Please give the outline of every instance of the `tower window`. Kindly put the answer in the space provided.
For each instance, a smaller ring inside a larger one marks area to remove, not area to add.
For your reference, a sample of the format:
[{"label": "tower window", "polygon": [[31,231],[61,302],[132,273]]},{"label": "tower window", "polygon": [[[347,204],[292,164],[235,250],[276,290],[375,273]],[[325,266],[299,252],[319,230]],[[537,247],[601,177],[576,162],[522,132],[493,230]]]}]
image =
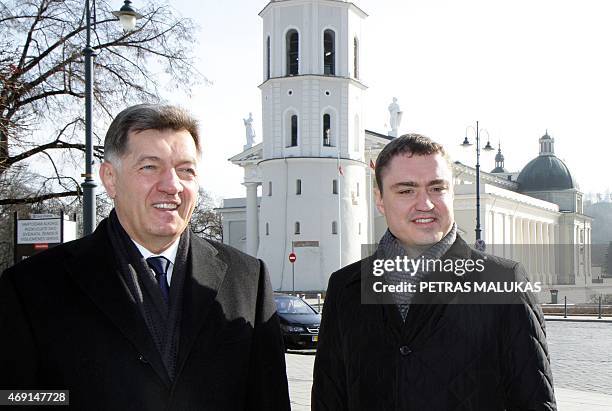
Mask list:
[{"label": "tower window", "polygon": [[336,234],[338,233],[337,230],[337,223],[338,222],[334,221],[332,223],[332,234]]},{"label": "tower window", "polygon": [[268,183],[268,196],[272,196],[272,183],[270,180]]},{"label": "tower window", "polygon": [[300,234],[300,222],[295,222],[294,230],[294,234]]},{"label": "tower window", "polygon": [[361,235],[361,222],[359,222],[358,225],[358,235]]},{"label": "tower window", "polygon": [[323,145],[326,146],[331,146],[331,118],[330,114],[324,114],[323,117]]},{"label": "tower window", "polygon": [[359,197],[360,195],[360,186],[358,181],[356,184],[356,196]]},{"label": "tower window", "polygon": [[290,146],[293,147],[298,145],[298,116],[296,115],[292,115],[291,118],[291,139]]},{"label": "tower window", "polygon": [[324,54],[323,58],[324,62],[324,75],[335,75],[335,35],[334,31],[330,30],[324,30]]},{"label": "tower window", "polygon": [[302,193],[302,183],[301,179],[297,179],[296,182],[296,195],[301,195]]},{"label": "tower window", "polygon": [[338,180],[336,179],[335,178],[332,182],[332,194],[338,194]]},{"label": "tower window", "polygon": [[354,57],[353,63],[354,67],[353,68],[354,78],[358,79],[359,77],[359,43],[357,37],[354,38],[354,42],[353,59]]},{"label": "tower window", "polygon": [[271,67],[270,69],[271,57],[271,51],[270,36],[267,37],[266,46],[266,59],[267,63],[266,68],[266,79],[270,79],[270,75]]},{"label": "tower window", "polygon": [[266,222],[265,227],[265,233],[268,237],[269,233],[269,224],[270,223]]},{"label": "tower window", "polygon": [[287,75],[298,75],[299,61],[299,36],[296,30],[288,30],[286,37],[286,43]]}]

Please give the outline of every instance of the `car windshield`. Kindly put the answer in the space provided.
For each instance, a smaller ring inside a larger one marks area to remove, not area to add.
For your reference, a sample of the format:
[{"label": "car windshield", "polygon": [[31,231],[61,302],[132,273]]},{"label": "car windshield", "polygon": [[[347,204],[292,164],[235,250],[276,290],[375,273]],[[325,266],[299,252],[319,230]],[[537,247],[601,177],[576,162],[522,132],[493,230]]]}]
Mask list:
[{"label": "car windshield", "polygon": [[311,307],[302,300],[298,298],[277,297],[275,300],[276,301],[277,311],[280,314],[311,314],[316,313]]}]

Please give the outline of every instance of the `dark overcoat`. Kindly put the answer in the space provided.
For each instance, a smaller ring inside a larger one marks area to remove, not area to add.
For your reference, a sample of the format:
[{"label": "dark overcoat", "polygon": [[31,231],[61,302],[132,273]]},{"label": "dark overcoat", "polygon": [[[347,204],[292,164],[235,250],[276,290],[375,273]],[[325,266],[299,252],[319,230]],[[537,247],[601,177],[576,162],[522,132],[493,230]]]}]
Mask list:
[{"label": "dark overcoat", "polygon": [[[334,273],[330,279],[322,317],[312,392],[312,410],[317,411],[363,410],[368,411],[449,411],[556,410],[551,370],[545,335],[544,317],[532,293],[519,292],[506,297],[507,304],[466,304],[478,296],[457,293],[420,295],[416,303],[411,305],[404,323],[395,304],[361,304],[361,290],[370,284],[362,280],[371,268],[373,257],[346,267]],[[460,278],[452,273],[433,273],[431,280],[474,282],[486,280],[525,281],[527,276],[519,263],[473,251],[459,236],[442,259],[484,260],[484,271],[467,274]]]},{"label": "dark overcoat", "polygon": [[87,410],[289,410],[289,400],[282,340],[270,282],[262,262],[228,246],[191,236],[185,283],[175,381],[170,380],[143,318],[119,273],[107,233],[105,219],[91,236],[62,245],[30,258],[5,271],[0,278],[0,389],[70,389],[70,409]]}]

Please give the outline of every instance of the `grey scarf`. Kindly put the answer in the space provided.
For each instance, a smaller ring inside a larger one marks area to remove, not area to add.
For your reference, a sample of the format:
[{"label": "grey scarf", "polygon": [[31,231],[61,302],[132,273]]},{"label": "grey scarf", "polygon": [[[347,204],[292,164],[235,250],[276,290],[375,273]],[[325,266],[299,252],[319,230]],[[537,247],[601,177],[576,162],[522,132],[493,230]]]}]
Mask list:
[{"label": "grey scarf", "polygon": [[[380,241],[376,252],[377,258],[388,259],[392,259],[410,257],[409,253],[395,236],[387,229]],[[450,248],[455,241],[457,233],[456,224],[454,223],[450,231],[439,242],[434,244],[416,258],[427,260],[433,260],[441,258]],[[425,279],[428,273],[424,269],[423,265],[415,272],[397,271],[385,272],[384,277],[385,281],[391,284],[398,284],[405,283],[417,284]],[[407,293],[394,293],[393,296],[403,320],[405,321],[414,293],[405,292]]]}]

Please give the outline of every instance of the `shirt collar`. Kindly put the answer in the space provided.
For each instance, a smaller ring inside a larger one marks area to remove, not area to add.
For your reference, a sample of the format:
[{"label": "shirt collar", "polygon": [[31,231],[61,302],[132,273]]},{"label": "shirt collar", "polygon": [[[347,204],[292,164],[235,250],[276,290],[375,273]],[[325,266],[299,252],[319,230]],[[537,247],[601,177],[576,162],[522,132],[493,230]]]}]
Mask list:
[{"label": "shirt collar", "polygon": [[145,260],[150,257],[157,256],[162,256],[166,258],[170,261],[173,266],[175,261],[178,248],[180,238],[173,243],[165,250],[159,254],[155,254],[150,251],[149,250],[132,239],[133,242]]}]

